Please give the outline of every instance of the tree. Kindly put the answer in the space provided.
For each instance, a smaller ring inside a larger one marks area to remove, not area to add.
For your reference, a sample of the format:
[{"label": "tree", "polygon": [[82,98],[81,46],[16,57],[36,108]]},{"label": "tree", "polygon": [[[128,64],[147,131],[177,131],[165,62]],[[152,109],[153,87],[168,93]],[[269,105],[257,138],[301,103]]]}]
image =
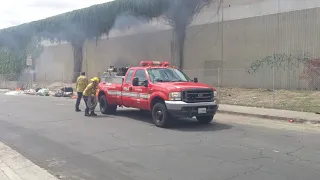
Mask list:
[{"label": "tree", "polygon": [[48,39],[59,42],[64,41],[70,42],[73,47],[74,53],[74,76],[73,80],[75,80],[78,72],[82,70],[82,50],[85,40],[90,39],[98,39],[103,35],[107,35],[113,27],[115,21],[118,16],[126,14],[131,15],[149,20],[160,17],[164,15],[174,29],[178,45],[179,65],[181,68],[183,61],[183,52],[186,33],[186,27],[190,24],[197,13],[199,13],[202,8],[215,0],[117,0],[110,2],[96,5],[82,9],[73,11],[45,19],[12,27],[6,29],[0,30],[0,47],[7,47],[24,51],[35,36],[40,39]]},{"label": "tree", "polygon": [[[6,47],[4,46],[0,47],[0,74],[3,74],[7,80],[17,80],[20,76],[20,74],[26,66],[26,60],[29,55],[34,60],[38,58],[41,54],[43,50],[43,46],[41,44],[40,40],[36,38],[32,38],[29,43],[25,45],[26,47],[22,49],[19,48],[21,47],[16,46]],[[32,64],[32,69],[35,69],[34,62]]]},{"label": "tree", "polygon": [[168,8],[165,0],[116,0],[111,2],[97,5],[82,9],[73,11],[56,16],[33,22],[24,24],[17,26],[4,29],[0,31],[0,47],[6,47],[18,49],[23,52],[33,37],[38,37],[42,39],[48,39],[59,42],[63,41],[67,41],[72,44],[74,51],[74,80],[77,75],[76,73],[81,71],[82,67],[82,53],[83,43],[88,39],[98,39],[104,34],[108,34],[112,28],[117,17],[125,13],[145,18],[150,20],[161,15]]}]

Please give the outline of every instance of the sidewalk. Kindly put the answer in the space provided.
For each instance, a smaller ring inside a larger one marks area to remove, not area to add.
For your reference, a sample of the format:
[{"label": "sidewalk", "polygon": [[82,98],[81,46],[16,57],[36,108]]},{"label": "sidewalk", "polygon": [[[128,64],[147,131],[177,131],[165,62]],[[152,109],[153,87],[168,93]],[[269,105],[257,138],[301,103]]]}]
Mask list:
[{"label": "sidewalk", "polygon": [[263,118],[277,120],[293,120],[296,122],[305,123],[307,122],[315,124],[319,124],[320,122],[320,115],[318,114],[313,113],[303,112],[284,110],[272,109],[261,108],[251,107],[241,106],[231,105],[221,104],[220,103],[218,112],[221,113],[225,113],[230,114],[247,116]]},{"label": "sidewalk", "polygon": [[36,165],[26,158],[0,141],[0,180],[58,180],[57,178],[50,174],[45,170]]}]

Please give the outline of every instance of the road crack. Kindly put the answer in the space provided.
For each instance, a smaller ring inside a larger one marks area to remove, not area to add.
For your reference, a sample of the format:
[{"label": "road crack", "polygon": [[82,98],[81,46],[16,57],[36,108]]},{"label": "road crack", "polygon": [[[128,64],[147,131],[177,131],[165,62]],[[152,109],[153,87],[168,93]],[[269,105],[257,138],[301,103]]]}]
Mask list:
[{"label": "road crack", "polygon": [[305,148],[305,145],[302,144],[302,141],[304,137],[303,136],[299,139],[298,144],[301,146],[299,147],[293,151],[289,152],[288,152],[285,154],[289,156],[294,158],[296,159],[292,160],[285,161],[286,163],[294,165],[297,165],[303,168],[309,168],[315,171],[320,172],[320,170],[312,167],[306,167],[305,165],[301,164],[295,164],[294,161],[299,161],[297,162],[302,161],[318,164],[320,164],[320,162],[315,161],[307,159],[304,159],[297,155],[294,155],[294,153],[298,152]]},{"label": "road crack", "polygon": [[263,152],[264,149],[260,149],[259,152],[260,156],[256,157],[248,158],[240,159],[232,161],[225,160],[216,158],[214,159],[222,160],[217,164],[220,165],[226,163],[233,163],[238,164],[239,162],[246,161],[254,160],[263,159],[268,159],[275,160],[272,158],[264,155]]},{"label": "road crack", "polygon": [[232,180],[242,176],[248,175],[255,172],[259,171],[263,166],[264,165],[260,165],[260,166],[254,169],[252,169],[248,171],[246,171],[242,173],[240,173],[232,177],[225,179],[223,180]]},{"label": "road crack", "polygon": [[293,154],[297,152],[298,152],[304,149],[305,147],[306,146],[302,144],[302,140],[304,139],[303,135],[299,140],[298,143],[300,146],[296,149],[294,151],[288,152],[285,154],[291,157],[294,157],[296,160],[301,161],[311,162],[314,163],[319,164],[320,162],[315,161],[307,159],[301,158],[300,156],[296,155]]}]

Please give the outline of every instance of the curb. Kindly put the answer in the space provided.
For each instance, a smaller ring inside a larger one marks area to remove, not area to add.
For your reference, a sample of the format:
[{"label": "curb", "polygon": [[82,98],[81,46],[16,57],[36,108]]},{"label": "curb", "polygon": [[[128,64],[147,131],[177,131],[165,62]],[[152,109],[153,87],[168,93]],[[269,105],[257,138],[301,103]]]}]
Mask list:
[{"label": "curb", "polygon": [[272,120],[285,121],[294,120],[295,123],[307,123],[316,124],[320,124],[320,118],[319,116],[319,120],[313,120],[303,119],[299,119],[284,117],[275,116],[269,115],[255,114],[239,112],[229,111],[222,110],[218,110],[218,113],[220,113],[234,115],[239,115],[243,116],[254,117],[266,119]]}]

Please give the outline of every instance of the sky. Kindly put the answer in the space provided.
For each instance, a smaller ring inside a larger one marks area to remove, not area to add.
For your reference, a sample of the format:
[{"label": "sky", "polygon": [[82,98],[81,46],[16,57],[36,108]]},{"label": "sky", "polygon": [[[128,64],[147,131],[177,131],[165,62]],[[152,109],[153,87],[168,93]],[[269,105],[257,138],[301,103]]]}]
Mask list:
[{"label": "sky", "polygon": [[66,12],[90,6],[96,4],[104,3],[113,0],[1,0],[0,11],[0,29],[6,28],[12,26],[41,19],[60,14]]}]

